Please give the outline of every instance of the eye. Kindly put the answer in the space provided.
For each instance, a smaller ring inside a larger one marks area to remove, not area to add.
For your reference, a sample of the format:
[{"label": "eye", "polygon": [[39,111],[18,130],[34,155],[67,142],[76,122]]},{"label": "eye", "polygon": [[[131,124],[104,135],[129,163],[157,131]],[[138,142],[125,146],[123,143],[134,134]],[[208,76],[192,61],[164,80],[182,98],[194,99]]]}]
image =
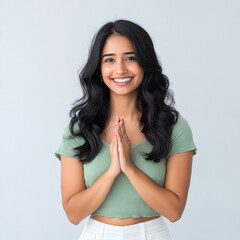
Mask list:
[{"label": "eye", "polygon": [[132,56],[127,59],[134,60],[135,60],[135,57]]},{"label": "eye", "polygon": [[111,62],[107,60],[114,60],[111,58],[109,58],[104,61],[106,62]]}]

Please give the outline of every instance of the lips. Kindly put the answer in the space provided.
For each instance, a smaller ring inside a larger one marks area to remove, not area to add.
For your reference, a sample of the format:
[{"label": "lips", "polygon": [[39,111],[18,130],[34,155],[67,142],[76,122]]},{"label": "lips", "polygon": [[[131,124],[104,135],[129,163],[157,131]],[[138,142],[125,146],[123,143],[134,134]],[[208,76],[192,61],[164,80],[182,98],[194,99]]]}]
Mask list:
[{"label": "lips", "polygon": [[[131,79],[125,82],[116,82],[116,81],[114,81],[114,78],[113,81],[116,85],[118,85],[118,86],[124,86],[128,84],[133,80],[133,77],[131,77]],[[121,78],[121,79],[124,79],[124,78]],[[119,78],[120,79],[120,78]]]},{"label": "lips", "polygon": [[133,78],[133,76],[126,76],[124,77],[117,77],[111,78],[112,80],[117,79],[122,79],[129,78]]},{"label": "lips", "polygon": [[111,80],[117,79],[121,80],[122,79],[133,78],[133,76],[128,76],[126,77],[121,77],[111,78]]}]

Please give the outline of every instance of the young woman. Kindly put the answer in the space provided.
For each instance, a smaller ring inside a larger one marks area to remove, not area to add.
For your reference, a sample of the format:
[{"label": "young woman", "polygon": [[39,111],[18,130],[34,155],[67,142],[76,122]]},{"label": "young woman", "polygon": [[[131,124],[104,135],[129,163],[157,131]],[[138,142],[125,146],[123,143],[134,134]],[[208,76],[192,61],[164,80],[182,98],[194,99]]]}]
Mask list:
[{"label": "young woman", "polygon": [[61,144],[55,155],[61,162],[61,178],[62,200],[63,207],[70,222],[77,225],[85,218],[90,215],[84,227],[79,240],[88,239],[133,239],[158,239],[167,240],[171,239],[168,228],[162,216],[173,222],[179,220],[183,213],[187,198],[190,181],[193,156],[197,149],[194,143],[191,129],[188,123],[173,106],[175,102],[173,96],[169,89],[169,80],[163,73],[157,58],[151,38],[143,28],[133,22],[125,20],[120,20],[103,25],[93,39],[88,60],[79,77],[83,92],[83,97],[76,101],[70,112],[71,121],[64,130]]}]

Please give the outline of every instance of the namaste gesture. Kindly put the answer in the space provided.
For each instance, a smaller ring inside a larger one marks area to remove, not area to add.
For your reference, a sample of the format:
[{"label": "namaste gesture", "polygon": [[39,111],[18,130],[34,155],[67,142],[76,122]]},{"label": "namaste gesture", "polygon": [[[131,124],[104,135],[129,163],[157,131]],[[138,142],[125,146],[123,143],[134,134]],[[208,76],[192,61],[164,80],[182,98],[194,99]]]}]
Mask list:
[{"label": "namaste gesture", "polygon": [[128,137],[125,125],[124,118],[122,117],[116,116],[116,120],[115,123],[116,127],[114,129],[114,133],[115,131],[114,137],[111,143],[110,150],[112,156],[114,156],[114,163],[113,162],[110,164],[114,164],[116,171],[116,175],[121,171],[122,171],[126,174],[127,172],[135,167],[131,159],[131,143]]}]

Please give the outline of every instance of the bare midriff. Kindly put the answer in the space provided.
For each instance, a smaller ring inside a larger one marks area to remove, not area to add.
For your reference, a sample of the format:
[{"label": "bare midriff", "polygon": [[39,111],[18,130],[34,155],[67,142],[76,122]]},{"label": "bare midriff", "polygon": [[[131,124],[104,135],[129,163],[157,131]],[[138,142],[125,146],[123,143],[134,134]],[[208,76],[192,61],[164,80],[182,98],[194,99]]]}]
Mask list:
[{"label": "bare midriff", "polygon": [[121,226],[126,226],[135,224],[148,221],[154,219],[161,217],[159,216],[150,217],[146,217],[132,218],[134,217],[126,218],[119,218],[113,217],[111,218],[102,216],[94,215],[95,216],[91,216],[91,218],[106,224]]}]

